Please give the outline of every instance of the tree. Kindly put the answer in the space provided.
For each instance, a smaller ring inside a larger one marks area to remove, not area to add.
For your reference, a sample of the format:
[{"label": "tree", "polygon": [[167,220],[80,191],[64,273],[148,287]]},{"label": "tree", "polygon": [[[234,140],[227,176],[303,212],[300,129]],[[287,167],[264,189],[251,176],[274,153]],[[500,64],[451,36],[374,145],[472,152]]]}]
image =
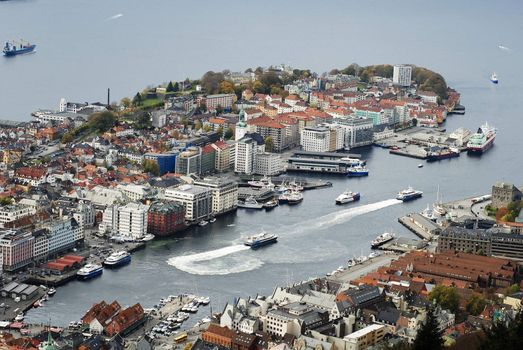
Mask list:
[{"label": "tree", "polygon": [[226,131],[224,137],[224,138],[228,140],[232,138],[234,134],[234,132],[232,128],[230,126]]},{"label": "tree", "polygon": [[201,79],[201,81],[200,85],[201,85],[203,90],[209,94],[214,94],[219,92],[221,81],[222,83],[225,79],[223,73],[218,72],[208,71],[209,72],[205,73]]},{"label": "tree", "polygon": [[196,130],[200,130],[202,127],[202,123],[200,121],[196,121],[194,125],[194,129]]},{"label": "tree", "polygon": [[104,112],[95,113],[89,117],[88,123],[89,129],[99,132],[104,132],[110,129],[115,125],[116,118],[113,112],[107,111],[102,111]]},{"label": "tree", "polygon": [[340,74],[340,71],[337,69],[332,69],[329,73],[329,75],[336,75]]},{"label": "tree", "polygon": [[234,85],[232,82],[224,80],[219,85],[219,91],[220,93],[229,94],[235,93],[234,86]]},{"label": "tree", "polygon": [[430,300],[434,300],[440,305],[444,308],[449,310],[455,314],[459,309],[459,302],[460,298],[455,288],[453,287],[447,287],[442,285],[438,285],[430,292],[429,297]]},{"label": "tree", "polygon": [[438,350],[443,349],[443,344],[444,342],[442,336],[443,332],[439,329],[439,324],[432,308],[429,308],[427,311],[426,319],[419,329],[416,337],[412,345],[412,350]]},{"label": "tree", "polygon": [[0,198],[0,206],[5,206],[9,205],[13,203],[13,198],[8,196],[6,197],[4,197]]},{"label": "tree", "polygon": [[148,159],[144,159],[142,163],[142,165],[144,172],[153,174],[155,176],[159,176],[160,174],[158,163],[156,161]]},{"label": "tree", "polygon": [[171,80],[170,82],[169,80],[169,82],[166,88],[166,92],[174,92],[174,87]]},{"label": "tree", "polygon": [[222,137],[223,135],[223,129],[220,125],[220,127],[218,127],[216,131],[219,136]]},{"label": "tree", "polygon": [[273,86],[274,85],[281,87],[281,82],[278,76],[275,72],[271,71],[270,71],[263,73],[259,79],[262,84],[267,88],[269,88]]},{"label": "tree", "polygon": [[273,137],[267,136],[264,140],[265,146],[265,150],[268,152],[272,152],[274,147],[274,142],[272,138]]},{"label": "tree", "polygon": [[66,144],[72,142],[74,140],[74,136],[71,132],[67,132],[62,136],[61,141],[62,144]]},{"label": "tree", "polygon": [[216,114],[220,115],[219,114],[223,113],[223,107],[219,104],[218,104],[215,109],[216,113]]},{"label": "tree", "polygon": [[255,81],[253,84],[253,89],[255,93],[265,93],[266,91],[265,92],[266,87],[259,81]]},{"label": "tree", "polygon": [[518,284],[514,284],[507,288],[506,292],[506,295],[511,295],[520,291],[520,288]]},{"label": "tree", "polygon": [[128,97],[123,97],[121,101],[121,105],[125,108],[129,108],[130,107],[132,102],[131,101]]},{"label": "tree", "polygon": [[499,319],[494,322],[491,328],[487,329],[483,329],[485,336],[480,348],[482,350],[510,350],[523,349],[523,337],[521,336],[523,333],[523,309],[520,308],[512,321],[507,322],[507,320]]},{"label": "tree", "polygon": [[484,309],[487,304],[487,301],[482,297],[476,294],[474,294],[467,302],[466,306],[466,310],[471,314],[476,316],[480,314]]},{"label": "tree", "polygon": [[142,96],[139,92],[133,97],[132,101],[132,105],[136,107],[136,106],[140,106],[143,102],[143,100]]},{"label": "tree", "polygon": [[210,132],[212,128],[211,128],[210,124],[205,124],[203,127],[203,131],[207,133],[208,132]]},{"label": "tree", "polygon": [[177,82],[176,81],[173,87],[173,92],[178,92],[179,90],[179,83]]},{"label": "tree", "polygon": [[139,130],[148,129],[152,127],[152,123],[151,118],[149,112],[143,111],[138,115],[134,124],[135,128]]}]

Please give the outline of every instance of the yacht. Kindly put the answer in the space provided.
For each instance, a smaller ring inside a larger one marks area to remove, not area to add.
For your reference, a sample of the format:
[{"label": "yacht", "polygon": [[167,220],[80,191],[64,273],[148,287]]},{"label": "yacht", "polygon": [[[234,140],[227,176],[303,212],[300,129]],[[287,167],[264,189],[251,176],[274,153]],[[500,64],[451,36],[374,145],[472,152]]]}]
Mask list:
[{"label": "yacht", "polygon": [[238,206],[239,208],[252,209],[261,209],[263,208],[263,204],[257,202],[254,196],[249,196],[243,201],[238,201]]},{"label": "yacht", "polygon": [[497,84],[498,84],[499,81],[496,73],[494,72],[491,76],[490,80],[491,80],[492,83]]},{"label": "yacht", "polygon": [[409,201],[422,197],[423,192],[421,191],[415,190],[411,187],[409,186],[408,188],[399,192],[396,198],[397,199],[402,201],[405,202]]},{"label": "yacht", "polygon": [[102,265],[96,264],[89,264],[91,263],[87,264],[78,271],[77,274],[78,279],[82,280],[86,280],[99,276],[103,273],[103,269]]},{"label": "yacht", "polygon": [[103,265],[109,268],[110,268],[122,266],[131,262],[131,256],[128,252],[124,251],[119,251],[112,254],[106,259],[105,259]]},{"label": "yacht", "polygon": [[347,190],[341,194],[336,198],[335,203],[338,205],[344,204],[352,202],[357,201],[360,199],[360,193],[358,192],[354,192]]}]

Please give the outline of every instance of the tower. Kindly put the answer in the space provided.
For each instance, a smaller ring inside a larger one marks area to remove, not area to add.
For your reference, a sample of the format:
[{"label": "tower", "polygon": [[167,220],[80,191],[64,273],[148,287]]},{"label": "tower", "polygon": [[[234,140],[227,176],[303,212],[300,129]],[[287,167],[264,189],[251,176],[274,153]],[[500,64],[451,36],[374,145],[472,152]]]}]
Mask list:
[{"label": "tower", "polygon": [[59,107],[59,111],[61,112],[65,112],[67,109],[67,102],[65,98],[61,98],[60,100]]},{"label": "tower", "polygon": [[236,123],[235,137],[235,141],[239,140],[244,137],[247,132],[247,125],[245,119],[245,113],[243,109],[241,109],[239,115],[239,120],[237,124]]}]

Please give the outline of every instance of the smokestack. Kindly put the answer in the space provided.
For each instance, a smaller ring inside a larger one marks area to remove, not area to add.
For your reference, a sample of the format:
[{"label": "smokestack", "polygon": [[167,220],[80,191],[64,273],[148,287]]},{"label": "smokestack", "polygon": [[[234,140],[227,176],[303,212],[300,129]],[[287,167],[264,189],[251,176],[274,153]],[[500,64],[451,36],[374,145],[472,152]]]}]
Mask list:
[{"label": "smokestack", "polygon": [[110,106],[110,88],[108,88],[107,91],[107,106]]}]

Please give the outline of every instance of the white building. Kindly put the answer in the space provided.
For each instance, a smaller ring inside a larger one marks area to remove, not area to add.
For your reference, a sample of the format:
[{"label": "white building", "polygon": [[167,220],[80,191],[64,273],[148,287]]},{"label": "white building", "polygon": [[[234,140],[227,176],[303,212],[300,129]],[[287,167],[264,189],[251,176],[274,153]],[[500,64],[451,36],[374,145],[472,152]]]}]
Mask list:
[{"label": "white building", "polygon": [[281,174],[284,170],[283,161],[281,155],[274,153],[264,152],[260,152],[256,154],[254,169],[254,173],[257,174],[270,176],[277,175]]},{"label": "white building", "polygon": [[160,110],[161,111],[156,111],[152,112],[152,126],[156,128],[161,128],[166,125],[167,117],[167,116],[165,112]]},{"label": "white building", "polygon": [[125,196],[132,201],[138,201],[152,196],[152,189],[148,186],[132,184],[119,184],[116,188]]},{"label": "white building", "polygon": [[47,230],[49,242],[49,254],[54,254],[74,247],[76,241],[78,241],[84,238],[84,234],[83,228],[81,228],[75,220],[67,217],[63,217],[45,224],[43,227]]},{"label": "white building", "polygon": [[237,206],[238,196],[238,185],[235,181],[216,178],[206,178],[203,180],[195,181],[193,185],[200,187],[206,188],[211,190],[212,204],[212,214],[214,216],[234,210]]},{"label": "white building", "polygon": [[144,205],[136,202],[132,202],[118,208],[117,219],[117,234],[126,238],[139,239],[143,237],[147,234],[147,215],[149,207],[148,205]]},{"label": "white building", "polygon": [[5,227],[5,224],[21,219],[21,218],[36,214],[35,208],[29,206],[17,204],[12,204],[14,205],[9,205],[0,207],[0,227]]},{"label": "white building", "polygon": [[330,130],[324,127],[306,127],[301,131],[301,135],[300,144],[304,151],[319,152],[328,152],[330,148]]},{"label": "white building", "polygon": [[395,65],[393,69],[393,83],[396,85],[407,87],[411,85],[412,75],[412,68],[411,66],[403,65]]},{"label": "white building", "polygon": [[256,154],[265,150],[265,144],[258,144],[258,142],[249,136],[245,136],[236,143],[235,147],[234,168],[236,173],[252,174],[254,171],[254,166],[255,162]]},{"label": "white building", "polygon": [[417,95],[421,97],[421,99],[425,102],[434,103],[436,104],[438,99],[438,95],[435,93],[431,91],[417,91]]},{"label": "white building", "polygon": [[191,222],[204,220],[210,217],[212,213],[212,192],[210,188],[188,185],[183,185],[176,188],[170,188],[165,190],[165,199],[172,200],[182,203],[186,210],[186,219]]},{"label": "white building", "polygon": [[385,325],[372,324],[359,330],[344,337],[344,339],[347,344],[346,350],[361,350],[366,349],[371,346],[375,345],[382,340],[386,332]]},{"label": "white building", "polygon": [[236,122],[235,135],[235,140],[237,141],[244,137],[247,132],[247,126],[246,122],[245,111],[242,109],[239,114],[239,120],[237,124]]},{"label": "white building", "polygon": [[73,217],[82,228],[88,227],[92,227],[94,225],[96,212],[92,204],[89,202],[80,201],[78,205],[73,214]]}]

